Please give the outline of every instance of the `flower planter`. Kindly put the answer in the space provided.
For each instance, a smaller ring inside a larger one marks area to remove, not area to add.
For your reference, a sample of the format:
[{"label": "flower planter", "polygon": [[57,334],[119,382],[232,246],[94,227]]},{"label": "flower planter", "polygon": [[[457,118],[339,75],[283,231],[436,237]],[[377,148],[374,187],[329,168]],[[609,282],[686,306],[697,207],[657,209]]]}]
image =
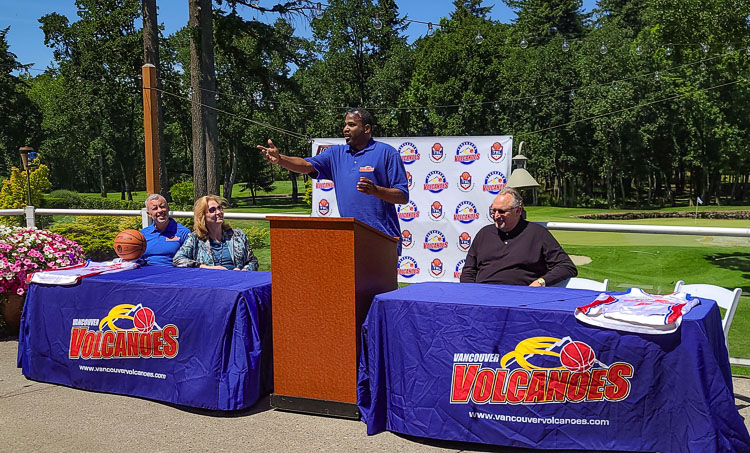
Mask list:
[{"label": "flower planter", "polygon": [[2,317],[6,325],[6,334],[9,335],[17,336],[19,332],[20,322],[25,296],[21,296],[16,294],[8,294],[6,299],[0,302],[0,317]]},{"label": "flower planter", "polygon": [[39,230],[35,228],[21,227],[10,228],[0,223],[0,283],[2,290],[0,296],[0,329],[3,334],[18,335],[21,315],[26,292],[29,286],[26,282],[27,276],[34,272],[64,267],[76,264],[85,260],[81,247],[76,243],[58,234],[45,230]]}]

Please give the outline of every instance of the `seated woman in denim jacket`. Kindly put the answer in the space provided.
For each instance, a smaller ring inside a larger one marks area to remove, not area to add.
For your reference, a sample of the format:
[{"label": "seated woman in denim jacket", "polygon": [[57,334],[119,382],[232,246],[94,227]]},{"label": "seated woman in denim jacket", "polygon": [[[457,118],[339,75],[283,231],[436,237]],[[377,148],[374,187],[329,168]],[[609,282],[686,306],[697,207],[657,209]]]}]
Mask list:
[{"label": "seated woman in denim jacket", "polygon": [[213,195],[207,195],[197,200],[194,206],[194,231],[188,237],[173,258],[173,264],[177,267],[198,267],[212,269],[225,269],[254,271],[258,269],[258,261],[253,252],[243,231],[239,229],[232,229],[228,222],[224,222],[224,209],[226,202],[223,198]]}]

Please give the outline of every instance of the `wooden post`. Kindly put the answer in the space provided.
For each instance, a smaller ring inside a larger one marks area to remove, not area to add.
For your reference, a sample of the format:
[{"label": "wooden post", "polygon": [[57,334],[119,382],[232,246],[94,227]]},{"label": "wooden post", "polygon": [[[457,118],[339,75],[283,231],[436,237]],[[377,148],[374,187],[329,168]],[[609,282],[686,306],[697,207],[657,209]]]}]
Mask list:
[{"label": "wooden post", "polygon": [[160,159],[159,127],[158,118],[157,100],[159,94],[157,90],[156,67],[151,64],[142,65],[143,96],[145,148],[146,180],[146,189],[148,194],[160,193],[159,169]]}]

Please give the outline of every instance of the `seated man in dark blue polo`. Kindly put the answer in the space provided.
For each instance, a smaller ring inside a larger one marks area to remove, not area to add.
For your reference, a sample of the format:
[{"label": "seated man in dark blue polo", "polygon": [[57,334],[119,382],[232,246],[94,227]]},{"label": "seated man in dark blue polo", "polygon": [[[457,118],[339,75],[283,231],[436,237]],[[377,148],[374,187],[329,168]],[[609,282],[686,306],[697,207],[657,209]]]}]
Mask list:
[{"label": "seated man in dark blue polo", "polygon": [[140,230],[146,239],[147,245],[146,251],[142,257],[149,265],[157,265],[172,266],[174,256],[190,234],[190,230],[169,217],[169,208],[166,199],[158,194],[150,194],[145,201],[148,214],[153,219],[153,224]]},{"label": "seated man in dark blue polo", "polygon": [[461,282],[538,286],[552,285],[577,275],[577,269],[570,258],[547,229],[540,225],[528,222],[522,217],[523,208],[521,195],[515,189],[505,188],[498,193],[491,206],[491,210],[494,223],[483,227],[477,234],[469,249],[460,279]]},{"label": "seated man in dark blue polo", "polygon": [[346,112],[343,131],[346,144],[331,146],[320,154],[305,159],[281,154],[270,139],[267,147],[257,145],[268,161],[298,173],[312,174],[314,178],[333,180],[339,212],[342,217],[352,217],[377,229],[394,238],[401,236],[395,205],[408,203],[408,185],[405,168],[397,150],[391,146],[372,139],[373,117],[369,112],[363,109],[354,109]]}]

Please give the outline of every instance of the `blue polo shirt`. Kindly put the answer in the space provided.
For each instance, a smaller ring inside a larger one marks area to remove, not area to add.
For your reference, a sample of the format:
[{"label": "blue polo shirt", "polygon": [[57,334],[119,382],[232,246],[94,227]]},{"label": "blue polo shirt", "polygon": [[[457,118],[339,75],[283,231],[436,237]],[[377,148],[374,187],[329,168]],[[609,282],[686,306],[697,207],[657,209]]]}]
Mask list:
[{"label": "blue polo shirt", "polygon": [[393,237],[400,237],[401,233],[395,206],[372,195],[368,195],[357,191],[356,186],[361,176],[367,177],[377,185],[389,188],[398,188],[408,198],[408,185],[405,168],[397,150],[391,146],[371,139],[367,147],[360,151],[355,151],[345,144],[332,146],[316,156],[305,159],[313,165],[319,179],[328,179],[334,182],[339,213],[343,217],[352,217],[377,229]]},{"label": "blue polo shirt", "polygon": [[142,257],[149,265],[157,265],[172,266],[172,259],[190,233],[190,229],[170,218],[169,224],[163,232],[158,230],[153,224],[140,230],[146,239],[147,245],[146,251]]}]

